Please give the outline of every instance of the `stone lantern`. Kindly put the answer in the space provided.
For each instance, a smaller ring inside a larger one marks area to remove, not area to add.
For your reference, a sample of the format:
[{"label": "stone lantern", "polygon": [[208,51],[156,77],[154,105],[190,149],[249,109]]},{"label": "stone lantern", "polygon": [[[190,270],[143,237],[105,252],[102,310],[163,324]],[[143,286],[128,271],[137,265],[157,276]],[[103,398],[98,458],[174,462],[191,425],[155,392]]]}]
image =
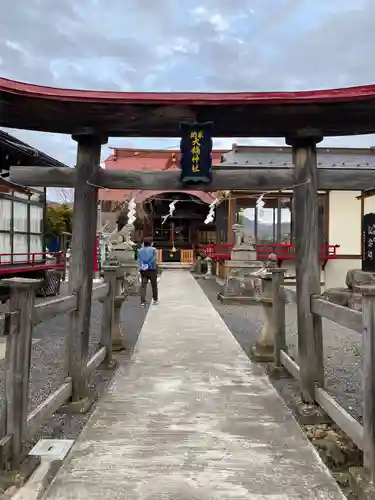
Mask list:
[{"label": "stone lantern", "polygon": [[112,248],[109,254],[109,258],[106,264],[110,264],[113,261],[117,262],[124,277],[124,289],[125,295],[139,295],[139,272],[137,260],[135,259],[134,244],[131,239],[131,235],[134,229],[133,224],[128,224],[120,229],[121,230],[111,235],[108,241]]},{"label": "stone lantern", "polygon": [[257,260],[257,252],[255,247],[253,238],[245,235],[243,224],[234,224],[232,228],[235,234],[235,244],[231,252],[231,259],[225,262],[225,282],[221,293],[218,294],[218,298],[223,302],[236,302],[241,303],[254,304],[258,302],[256,295],[256,290],[254,274],[256,275],[264,266],[263,262]]},{"label": "stone lantern", "polygon": [[211,257],[207,256],[205,259],[205,261],[207,265],[207,271],[205,275],[205,279],[208,279],[212,277],[212,268],[213,262]]}]

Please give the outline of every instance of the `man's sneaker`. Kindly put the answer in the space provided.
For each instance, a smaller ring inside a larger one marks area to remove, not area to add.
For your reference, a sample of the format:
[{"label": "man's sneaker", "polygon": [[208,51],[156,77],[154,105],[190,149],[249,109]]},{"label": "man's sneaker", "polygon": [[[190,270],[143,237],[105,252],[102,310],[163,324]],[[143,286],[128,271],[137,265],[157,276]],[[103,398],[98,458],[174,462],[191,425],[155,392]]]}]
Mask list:
[{"label": "man's sneaker", "polygon": [[141,303],[141,307],[146,307],[146,303]]},{"label": "man's sneaker", "polygon": [[154,300],[153,303],[153,305],[157,305],[158,304],[158,300]]}]

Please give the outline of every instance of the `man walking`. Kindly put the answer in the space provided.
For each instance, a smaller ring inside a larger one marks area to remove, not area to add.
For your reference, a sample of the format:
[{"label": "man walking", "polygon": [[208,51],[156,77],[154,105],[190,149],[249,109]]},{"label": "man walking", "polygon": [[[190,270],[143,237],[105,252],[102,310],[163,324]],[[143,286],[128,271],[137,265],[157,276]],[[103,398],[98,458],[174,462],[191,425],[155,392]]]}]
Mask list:
[{"label": "man walking", "polygon": [[156,249],[152,245],[152,240],[148,238],[145,238],[143,245],[138,254],[138,258],[141,277],[141,287],[140,291],[141,301],[141,306],[144,307],[146,306],[146,294],[148,281],[151,282],[153,301],[154,304],[157,304],[158,300],[158,294],[157,271],[156,263],[157,259]]}]

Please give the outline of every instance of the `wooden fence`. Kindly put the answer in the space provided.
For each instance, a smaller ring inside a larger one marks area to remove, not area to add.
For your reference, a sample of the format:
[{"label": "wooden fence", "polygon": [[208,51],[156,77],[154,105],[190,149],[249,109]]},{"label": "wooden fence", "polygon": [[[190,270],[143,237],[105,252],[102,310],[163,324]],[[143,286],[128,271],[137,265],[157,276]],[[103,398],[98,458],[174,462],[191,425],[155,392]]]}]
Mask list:
[{"label": "wooden fence", "polygon": [[[74,373],[69,373],[66,367],[66,377],[58,389],[48,396],[39,406],[28,414],[28,409],[31,357],[33,327],[62,314],[75,313],[78,307],[78,295],[69,295],[35,305],[35,288],[40,285],[40,280],[14,278],[0,281],[0,283],[10,287],[11,291],[9,312],[2,317],[4,333],[7,337],[5,361],[5,386],[0,433],[0,469],[18,468],[25,456],[24,443],[33,436],[44,423],[48,419],[62,406],[74,398]],[[118,275],[118,267],[105,270],[105,282],[92,290],[92,300],[101,300],[103,304],[100,345],[98,351],[88,360],[87,354],[77,361],[79,377],[84,379],[88,387],[91,373],[102,364],[104,368],[113,368],[112,345],[118,343],[120,311],[124,298],[123,291],[123,276]],[[69,359],[67,359],[64,366],[69,367]],[[67,358],[69,358],[69,346],[67,346]]]},{"label": "wooden fence", "polygon": [[162,249],[157,249],[157,263],[160,264],[163,262],[162,253]]},{"label": "wooden fence", "polygon": [[182,249],[181,252],[181,263],[186,264],[193,264],[195,260],[194,254],[194,250],[192,249]]},{"label": "wooden fence", "polygon": [[[288,355],[286,338],[285,317],[285,302],[297,302],[297,291],[284,286],[284,269],[272,269],[273,314],[273,324],[275,335],[274,360],[276,367],[283,367],[301,384],[301,388],[313,387],[313,399],[352,440],[364,453],[364,468],[369,475],[371,481],[375,481],[375,286],[361,286],[363,313],[330,302],[317,295],[311,295],[308,314],[316,318],[325,318],[355,331],[363,334],[363,426],[356,420],[324,390],[324,383],[318,383],[314,377],[314,371],[309,369],[312,365],[324,367],[323,349],[321,349],[321,359],[312,359],[307,349],[306,356],[300,351],[298,355],[298,364]],[[305,331],[298,331],[298,345],[311,339],[301,338],[305,336]],[[316,321],[318,331],[316,337],[319,337],[320,321]]]}]

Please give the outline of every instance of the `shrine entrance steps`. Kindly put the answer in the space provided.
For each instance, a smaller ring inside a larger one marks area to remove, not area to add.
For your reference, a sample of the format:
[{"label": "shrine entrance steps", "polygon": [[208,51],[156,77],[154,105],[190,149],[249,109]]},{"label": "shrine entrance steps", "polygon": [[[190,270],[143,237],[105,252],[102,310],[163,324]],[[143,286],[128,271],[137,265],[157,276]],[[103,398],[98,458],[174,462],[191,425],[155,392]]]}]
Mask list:
[{"label": "shrine entrance steps", "polygon": [[45,496],[45,500],[121,500],[280,500],[345,499],[332,477],[261,369],[252,364],[190,273],[165,271],[160,278],[160,303],[149,309],[132,361],[120,367],[107,394],[98,404],[92,416]]},{"label": "shrine entrance steps", "polygon": [[163,270],[174,271],[180,271],[185,270],[189,271],[193,268],[194,264],[189,263],[173,262],[163,262],[159,264],[158,263],[158,267]]}]

